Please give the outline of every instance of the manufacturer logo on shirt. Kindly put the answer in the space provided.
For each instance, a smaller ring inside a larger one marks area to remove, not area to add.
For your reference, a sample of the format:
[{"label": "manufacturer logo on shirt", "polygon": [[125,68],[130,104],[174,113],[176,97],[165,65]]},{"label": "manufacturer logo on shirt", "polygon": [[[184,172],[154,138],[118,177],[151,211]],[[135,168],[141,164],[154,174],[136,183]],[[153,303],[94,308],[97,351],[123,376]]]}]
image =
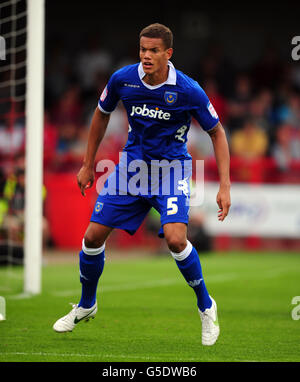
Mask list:
[{"label": "manufacturer logo on shirt", "polygon": [[143,106],[144,107],[136,106],[132,106],[132,110],[130,114],[130,116],[139,115],[151,118],[163,120],[169,120],[172,114],[165,112],[157,107],[156,107],[153,109],[149,109],[145,103]]},{"label": "manufacturer logo on shirt", "polygon": [[141,86],[139,85],[127,83],[124,83],[125,88],[126,87],[138,88]]}]

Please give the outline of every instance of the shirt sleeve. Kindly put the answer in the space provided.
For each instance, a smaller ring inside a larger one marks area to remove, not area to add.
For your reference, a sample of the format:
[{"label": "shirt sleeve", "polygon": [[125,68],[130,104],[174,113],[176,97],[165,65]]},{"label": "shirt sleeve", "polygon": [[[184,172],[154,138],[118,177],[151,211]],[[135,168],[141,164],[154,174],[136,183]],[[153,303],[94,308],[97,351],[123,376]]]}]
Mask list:
[{"label": "shirt sleeve", "polygon": [[115,72],[110,78],[107,84],[103,90],[98,102],[98,106],[101,111],[106,114],[110,114],[115,108],[120,98],[119,96],[117,84],[117,75]]},{"label": "shirt sleeve", "polygon": [[191,88],[190,99],[190,110],[191,114],[198,122],[203,129],[207,131],[211,129],[219,122],[219,118],[217,113],[209,99],[204,91],[197,82],[194,87]]}]

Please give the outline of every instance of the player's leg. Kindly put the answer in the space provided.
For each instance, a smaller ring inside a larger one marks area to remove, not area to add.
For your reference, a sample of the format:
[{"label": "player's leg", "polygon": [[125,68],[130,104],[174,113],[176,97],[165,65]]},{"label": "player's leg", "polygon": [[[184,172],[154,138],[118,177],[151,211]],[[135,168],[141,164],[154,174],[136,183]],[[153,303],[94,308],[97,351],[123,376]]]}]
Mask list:
[{"label": "player's leg", "polygon": [[194,291],[197,297],[197,303],[198,309],[202,323],[202,345],[213,345],[216,341],[219,335],[220,331],[217,314],[217,306],[213,298],[208,293],[204,280],[199,256],[196,250],[193,246],[187,239],[187,228],[186,223],[174,222],[164,224],[163,228],[165,237],[169,248],[172,255],[175,260],[178,267],[188,284]]},{"label": "player's leg", "polygon": [[103,271],[105,259],[105,242],[113,228],[117,228],[124,229],[133,234],[142,222],[150,207],[151,206],[140,197],[128,195],[108,195],[104,196],[100,194],[95,205],[91,220],[84,236],[82,250],[80,253],[80,279],[82,286],[82,295],[78,307],[90,308],[96,303],[96,294],[98,281]]},{"label": "player's leg", "polygon": [[87,309],[95,305],[96,301],[96,296],[98,281],[103,271],[105,260],[105,242],[112,230],[112,228],[95,222],[90,222],[83,239],[82,244],[82,249],[79,254],[79,258],[80,280],[82,287],[81,299],[80,300],[78,306]]},{"label": "player's leg", "polygon": [[58,332],[63,332],[72,331],[77,323],[83,320],[89,320],[90,318],[94,318],[97,312],[97,304],[96,297],[98,281],[103,271],[105,259],[105,242],[107,238],[112,230],[112,228],[95,222],[90,222],[83,239],[82,244],[82,249],[79,254],[80,281],[82,286],[81,298],[78,304],[74,304],[72,310],[65,316],[56,321],[52,328]]},{"label": "player's leg", "polygon": [[95,316],[97,309],[96,293],[98,282],[103,270],[105,258],[105,241],[113,228],[125,229],[129,234],[134,234],[143,221],[151,206],[141,198],[129,195],[99,195],[94,208],[91,220],[83,239],[82,250],[79,255],[80,261],[80,279],[82,286],[82,294],[79,304],[74,305],[70,313],[58,320],[53,327],[55,331],[60,332],[72,331],[76,324],[82,320],[88,319]]},{"label": "player's leg", "polygon": [[175,260],[178,267],[188,284],[188,285],[192,287],[197,297],[197,303],[198,307],[202,312],[206,309],[212,307],[212,301],[207,290],[204,280],[199,256],[196,250],[193,246],[187,239],[187,227],[185,223],[177,222],[172,223],[168,223],[163,226],[164,234],[166,241],[172,255]]}]

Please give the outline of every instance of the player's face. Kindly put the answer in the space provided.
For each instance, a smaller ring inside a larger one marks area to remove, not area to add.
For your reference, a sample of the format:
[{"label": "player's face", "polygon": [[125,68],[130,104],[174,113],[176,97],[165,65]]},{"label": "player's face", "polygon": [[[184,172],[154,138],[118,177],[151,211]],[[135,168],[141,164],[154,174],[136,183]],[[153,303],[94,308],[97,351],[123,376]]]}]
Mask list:
[{"label": "player's face", "polygon": [[171,57],[173,52],[173,48],[166,49],[164,45],[163,40],[159,38],[149,38],[143,36],[140,40],[140,59],[142,63],[144,72],[147,74],[151,75],[155,73],[166,69],[168,61]]}]

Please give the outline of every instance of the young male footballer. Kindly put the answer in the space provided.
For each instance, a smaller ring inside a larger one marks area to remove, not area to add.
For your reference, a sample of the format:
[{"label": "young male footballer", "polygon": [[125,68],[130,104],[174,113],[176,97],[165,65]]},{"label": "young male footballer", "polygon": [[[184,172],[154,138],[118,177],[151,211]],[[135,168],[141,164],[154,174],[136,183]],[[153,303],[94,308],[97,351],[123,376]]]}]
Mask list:
[{"label": "young male footballer", "polygon": [[[187,283],[195,292],[202,325],[202,345],[214,345],[220,333],[215,300],[209,295],[204,280],[198,253],[191,243],[187,239],[187,229],[190,191],[189,180],[191,173],[191,157],[187,150],[187,135],[192,117],[196,119],[200,125],[211,137],[219,173],[220,185],[216,200],[219,207],[218,218],[222,222],[227,215],[230,207],[229,149],[225,133],[217,114],[205,93],[198,83],[174,67],[170,60],[173,52],[173,35],[169,28],[161,24],[155,23],[144,28],[140,34],[139,63],[124,67],[113,73],[101,95],[90,126],[87,147],[82,167],[77,176],[78,185],[84,197],[86,189],[91,187],[94,181],[94,164],[96,153],[105,133],[110,116],[120,99],[127,112],[129,125],[128,138],[118,165],[107,180],[104,189],[100,192],[82,243],[82,249],[79,254],[80,281],[82,286],[81,299],[67,315],[56,321],[53,327],[56,332],[72,331],[78,322],[94,317],[97,311],[96,293],[98,281],[103,271],[105,259],[105,241],[114,228],[122,229],[133,235],[139,227],[150,209],[154,207],[161,215],[161,228],[158,235],[165,238],[170,252]],[[136,174],[133,170],[139,167],[143,169],[143,179],[139,176],[139,193],[133,186]],[[166,175],[162,170],[166,168],[173,170]]]}]

